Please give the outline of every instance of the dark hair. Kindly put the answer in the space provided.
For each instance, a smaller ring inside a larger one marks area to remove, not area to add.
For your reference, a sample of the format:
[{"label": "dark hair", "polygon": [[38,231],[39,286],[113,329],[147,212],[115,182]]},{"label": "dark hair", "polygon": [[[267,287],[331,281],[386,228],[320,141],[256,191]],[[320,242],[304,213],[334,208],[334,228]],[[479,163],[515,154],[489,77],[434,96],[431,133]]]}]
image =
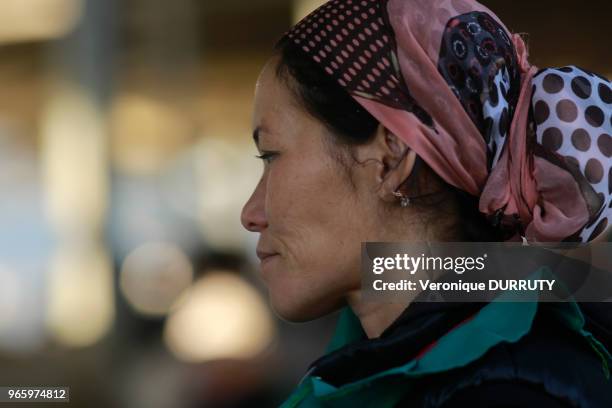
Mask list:
[{"label": "dark hair", "polygon": [[[304,52],[285,35],[275,46],[275,51],[280,58],[276,72],[278,78],[284,81],[294,93],[308,113],[322,122],[336,137],[334,141],[337,145],[350,147],[366,144],[371,141],[380,122],[366,110],[343,88]],[[429,209],[433,208],[440,209],[449,205],[449,200],[455,204],[453,208],[458,214],[460,224],[458,234],[467,240],[484,242],[491,241],[503,241],[505,237],[501,230],[492,226],[478,208],[478,197],[473,196],[446,183],[429,168],[421,159],[417,158],[417,167],[403,185],[410,187],[411,204],[422,206]],[[422,194],[422,186],[432,182],[433,176],[441,187],[437,192]]]}]

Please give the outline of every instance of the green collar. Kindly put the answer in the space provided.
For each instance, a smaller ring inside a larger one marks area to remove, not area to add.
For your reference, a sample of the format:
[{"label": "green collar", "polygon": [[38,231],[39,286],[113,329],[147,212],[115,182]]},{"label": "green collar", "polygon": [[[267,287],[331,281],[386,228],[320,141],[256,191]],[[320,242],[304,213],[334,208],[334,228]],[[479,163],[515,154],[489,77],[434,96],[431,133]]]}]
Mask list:
[{"label": "green collar", "polygon": [[[402,377],[414,377],[441,372],[465,365],[477,359],[493,346],[503,341],[516,342],[530,330],[537,307],[537,302],[506,303],[502,302],[494,302],[484,307],[475,317],[444,336],[425,354],[419,360],[415,359],[401,366],[384,371],[358,381],[338,387],[328,384],[318,377],[306,377],[295,392],[281,407],[285,408],[301,406],[307,407],[324,406],[370,406],[365,402],[371,400],[371,406],[386,406],[380,398],[387,397],[390,405],[398,400],[405,390],[399,395],[400,387],[394,387],[396,381]],[[359,321],[349,308],[345,308],[341,313],[336,331],[328,347],[328,351],[332,351],[364,337]],[[372,392],[372,385],[379,387],[380,392]],[[500,319],[499,316],[513,316],[513,319]],[[461,345],[462,353],[457,353],[457,345]]]}]

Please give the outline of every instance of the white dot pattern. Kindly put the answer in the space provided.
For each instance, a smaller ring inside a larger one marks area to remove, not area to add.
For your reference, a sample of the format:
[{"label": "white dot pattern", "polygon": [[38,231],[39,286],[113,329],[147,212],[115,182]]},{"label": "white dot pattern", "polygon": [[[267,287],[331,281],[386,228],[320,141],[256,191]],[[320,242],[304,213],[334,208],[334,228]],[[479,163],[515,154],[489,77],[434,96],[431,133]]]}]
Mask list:
[{"label": "white dot pattern", "polygon": [[537,141],[543,147],[565,159],[569,165],[577,166],[581,174],[601,200],[600,205],[594,209],[588,224],[579,233],[579,241],[586,242],[592,240],[610,224],[610,215],[612,203],[611,157],[612,149],[612,102],[611,95],[612,84],[609,80],[575,66],[541,70],[533,79],[534,91],[532,98]]}]

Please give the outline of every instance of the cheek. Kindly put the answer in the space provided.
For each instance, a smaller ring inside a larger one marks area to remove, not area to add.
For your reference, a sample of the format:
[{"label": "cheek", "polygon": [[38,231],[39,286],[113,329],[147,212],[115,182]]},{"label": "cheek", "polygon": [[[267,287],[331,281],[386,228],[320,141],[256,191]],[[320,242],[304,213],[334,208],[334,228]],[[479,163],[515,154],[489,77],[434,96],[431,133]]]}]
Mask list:
[{"label": "cheek", "polygon": [[272,304],[279,314],[290,320],[318,317],[334,310],[348,292],[359,288],[360,278],[360,255],[361,239],[360,232],[353,220],[355,215],[351,208],[351,197],[344,180],[328,166],[318,165],[298,173],[291,168],[275,167],[276,174],[271,173],[267,184],[269,233],[283,256],[266,270],[264,277],[269,288]]},{"label": "cheek", "polygon": [[318,258],[326,258],[334,254],[340,255],[352,242],[359,248],[361,233],[355,220],[355,202],[347,183],[334,165],[325,163],[321,159],[302,161],[297,159],[291,163],[287,160],[270,172],[267,187],[267,204],[270,235],[280,243],[288,253],[289,257],[293,257],[295,262],[301,265],[316,263]]}]

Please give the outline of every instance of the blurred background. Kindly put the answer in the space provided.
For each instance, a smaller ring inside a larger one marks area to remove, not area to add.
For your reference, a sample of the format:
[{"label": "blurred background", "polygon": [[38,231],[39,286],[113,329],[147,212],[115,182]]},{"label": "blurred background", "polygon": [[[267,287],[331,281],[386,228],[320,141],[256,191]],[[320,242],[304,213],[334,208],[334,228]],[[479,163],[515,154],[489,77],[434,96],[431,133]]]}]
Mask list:
[{"label": "blurred background", "polygon": [[[277,318],[268,306],[265,289],[257,276],[256,235],[242,229],[239,218],[242,207],[254,189],[262,170],[251,137],[250,117],[254,83],[276,40],[297,20],[323,2],[315,0],[172,0],[1,0],[0,13],[0,385],[70,385],[72,407],[227,407],[276,406],[287,396],[311,362],[322,354],[333,330],[336,315],[305,324],[289,324]],[[541,67],[574,64],[612,78],[611,3],[607,0],[585,2],[541,0],[537,2],[483,0],[515,32],[527,32],[533,63]]]}]

